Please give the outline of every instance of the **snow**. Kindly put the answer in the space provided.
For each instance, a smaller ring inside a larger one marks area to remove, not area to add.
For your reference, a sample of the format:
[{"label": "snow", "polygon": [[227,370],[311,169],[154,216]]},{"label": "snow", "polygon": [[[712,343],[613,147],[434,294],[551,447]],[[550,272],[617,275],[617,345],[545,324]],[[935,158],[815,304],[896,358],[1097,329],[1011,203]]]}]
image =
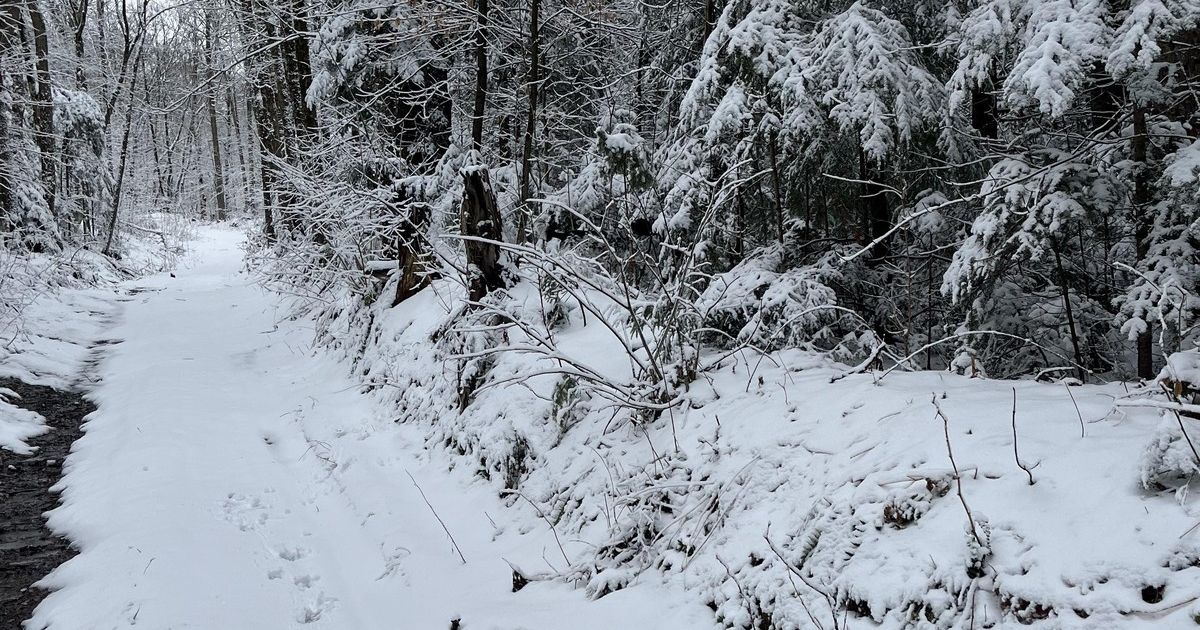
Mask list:
[{"label": "snow", "polygon": [[48,429],[44,419],[40,415],[16,406],[12,403],[19,402],[19,396],[11,390],[4,388],[0,388],[0,447],[19,454],[30,454],[35,450],[26,443],[27,439],[45,433]]},{"label": "snow", "polygon": [[[341,299],[318,318],[322,343],[346,356],[430,448],[448,452],[449,460],[487,479],[499,495],[515,487],[522,499],[509,502],[532,530],[545,512],[552,515],[572,567],[563,576],[600,600],[662,580],[687,591],[689,599],[707,604],[726,627],[755,627],[768,615],[778,627],[827,627],[848,610],[885,628],[905,628],[917,617],[937,628],[964,627],[973,618],[982,627],[1107,628],[1184,627],[1200,584],[1195,508],[1187,492],[1196,464],[1174,416],[1155,408],[1116,405],[1132,395],[1143,401],[1154,389],[1128,391],[1122,383],[1069,387],[1064,383],[992,381],[936,372],[845,375],[845,368],[805,352],[786,350],[763,357],[747,351],[701,358],[714,368],[680,388],[681,405],[646,422],[613,406],[554,369],[561,357],[606,367],[613,383],[629,382],[618,337],[572,305],[565,320],[553,328],[554,351],[548,356],[519,350],[529,343],[517,327],[486,334],[454,308],[460,288],[445,278],[395,308]],[[542,302],[531,282],[515,287],[497,306],[516,320],[537,323]],[[455,380],[456,353],[508,345],[512,350],[463,367],[463,379]],[[562,559],[551,546],[548,562],[561,571]],[[787,564],[797,568],[812,586],[799,584]]]},{"label": "snow", "polygon": [[[90,251],[78,250],[69,258],[45,254],[20,255],[0,250],[0,360],[0,378],[15,378],[33,384],[69,389],[79,378],[90,378],[83,372],[115,306],[116,296],[98,286],[114,283],[120,274],[109,261]],[[0,447],[23,455],[34,451],[25,441],[50,430],[41,416],[18,406],[20,401],[15,392],[0,387]],[[140,251],[133,259],[142,259]]]},{"label": "snow", "polygon": [[1005,82],[1011,100],[1017,104],[1035,103],[1039,110],[1054,117],[1061,116],[1072,104],[1084,81],[1090,64],[1106,56],[1111,35],[1104,22],[1105,3],[1095,0],[1049,0],[1035,4],[1022,38],[1023,49],[1016,59],[1015,66]]},{"label": "snow", "polygon": [[[566,619],[576,628],[712,628],[710,612],[668,587],[649,583],[592,603],[563,583],[534,582],[514,595],[508,560],[534,574],[557,549],[544,521],[533,521],[523,535],[491,488],[450,465],[440,453],[424,451],[420,438],[361,393],[340,364],[312,351],[312,322],[286,318],[274,298],[242,275],[240,236],[229,228],[201,229],[196,253],[173,278],[162,274],[136,281],[137,292],[107,336],[124,340],[109,347],[91,398],[99,406],[64,466],[61,506],[49,514],[50,526],[69,537],[82,552],[42,581],[54,590],[35,612],[28,628],[286,628],[447,628],[455,617],[467,628],[561,628]],[[460,562],[439,522],[444,521],[467,562]]]},{"label": "snow", "polygon": [[1173,384],[1178,383],[1193,391],[1200,391],[1200,350],[1194,349],[1173,353],[1168,356],[1166,362],[1159,375],[1158,380]]},{"label": "snow", "polygon": [[1200,139],[1179,150],[1164,171],[1164,179],[1170,182],[1171,186],[1181,188],[1194,185],[1197,179],[1197,172],[1200,168]]},{"label": "snow", "polygon": [[[831,628],[834,615],[855,627],[953,627],[1116,628],[1189,627],[1200,585],[1199,513],[1187,492],[1197,464],[1173,413],[1144,404],[1151,389],[976,379],[938,372],[845,375],[845,367],[797,350],[702,357],[712,369],[679,389],[680,406],[642,421],[552,370],[547,355],[517,351],[466,359],[473,351],[527,343],[519,329],[451,331],[462,288],[443,278],[395,308],[330,294],[324,309],[305,316],[242,273],[240,236],[227,227],[210,227],[175,278],[161,274],[125,284],[126,301],[112,329],[90,398],[99,406],[64,467],[61,504],[49,521],[82,551],[42,582],[55,590],[36,611],[28,628],[380,628],[497,628],[655,628],[663,630],[758,627],[766,614],[781,628]],[[497,304],[517,320],[540,321],[544,300],[563,299],[553,336],[557,353],[620,385],[635,379],[620,327],[610,330],[568,297],[539,295],[535,284],[521,283]],[[535,581],[512,594],[512,565]],[[474,379],[456,379],[458,360]]]}]

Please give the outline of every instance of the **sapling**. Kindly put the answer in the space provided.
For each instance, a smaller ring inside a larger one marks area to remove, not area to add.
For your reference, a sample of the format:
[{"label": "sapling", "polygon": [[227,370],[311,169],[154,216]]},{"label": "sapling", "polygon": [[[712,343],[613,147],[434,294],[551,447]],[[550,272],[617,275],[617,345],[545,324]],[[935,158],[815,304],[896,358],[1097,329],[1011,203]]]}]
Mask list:
[{"label": "sapling", "polygon": [[962,489],[961,474],[954,458],[949,431],[949,420],[938,403],[938,398],[935,393],[932,399],[932,403],[935,408],[935,414],[942,420],[947,453],[954,473],[957,495],[966,515],[974,541],[981,546],[986,546],[979,533],[975,520],[967,503]]},{"label": "sapling", "polygon": [[1017,415],[1017,392],[1015,386],[1012,390],[1013,394],[1012,417],[1012,424],[1013,444],[1014,458],[1018,467],[1022,469],[1027,474],[1030,485],[1034,485],[1035,481],[1031,469],[1021,462],[1018,450],[1017,423],[1016,421]]}]

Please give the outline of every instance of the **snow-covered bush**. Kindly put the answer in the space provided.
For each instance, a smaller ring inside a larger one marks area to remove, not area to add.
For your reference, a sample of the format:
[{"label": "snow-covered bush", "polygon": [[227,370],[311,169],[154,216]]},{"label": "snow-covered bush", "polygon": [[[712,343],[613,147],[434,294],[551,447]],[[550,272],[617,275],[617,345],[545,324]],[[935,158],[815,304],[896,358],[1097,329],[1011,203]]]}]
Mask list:
[{"label": "snow-covered bush", "polygon": [[697,299],[696,308],[702,313],[705,328],[711,332],[705,338],[721,346],[746,345],[767,351],[790,347],[823,350],[835,349],[857,330],[867,335],[862,339],[855,339],[857,347],[841,352],[840,359],[875,343],[862,343],[874,338],[869,331],[864,331],[861,316],[839,305],[835,290],[830,286],[839,274],[826,260],[812,267],[787,267],[781,246],[773,246],[747,259],[728,271],[714,276]]},{"label": "snow-covered bush", "polygon": [[1119,296],[1121,331],[1132,339],[1153,327],[1157,328],[1159,345],[1165,353],[1186,347],[1196,340],[1196,324],[1200,319],[1200,295],[1196,292],[1200,284],[1200,213],[1196,212],[1200,196],[1197,192],[1200,181],[1200,141],[1182,148],[1172,157],[1159,184],[1168,191],[1168,196],[1148,210],[1152,213],[1152,223],[1147,239],[1147,254],[1134,271],[1132,281],[1124,295]]},{"label": "snow-covered bush", "polygon": [[1190,442],[1190,436],[1185,436],[1179,422],[1170,412],[1165,412],[1152,439],[1146,446],[1138,466],[1138,475],[1141,485],[1148,490],[1174,489],[1185,487],[1200,471],[1200,462],[1197,458],[1194,444]]}]

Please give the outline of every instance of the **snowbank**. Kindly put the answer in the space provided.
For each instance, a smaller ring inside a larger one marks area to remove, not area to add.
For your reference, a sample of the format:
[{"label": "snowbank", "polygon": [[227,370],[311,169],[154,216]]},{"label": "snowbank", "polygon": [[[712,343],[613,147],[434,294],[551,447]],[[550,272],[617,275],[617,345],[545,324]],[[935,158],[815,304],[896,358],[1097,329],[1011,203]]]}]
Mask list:
[{"label": "snowbank", "polygon": [[[463,316],[459,286],[441,280],[395,308],[344,298],[323,309],[317,320],[320,339],[352,361],[356,372],[402,422],[422,426],[427,446],[451,452],[533,522],[550,523],[562,544],[541,569],[601,597],[637,582],[667,580],[701,596],[720,622],[730,628],[844,628],[847,616],[885,627],[1000,627],[1108,628],[1190,626],[1200,588],[1200,537],[1188,491],[1197,457],[1182,457],[1187,443],[1174,416],[1155,409],[1115,405],[1131,395],[1121,384],[1093,386],[978,380],[940,372],[844,375],[844,368],[799,351],[730,354],[686,386],[679,405],[657,416],[638,416],[582,385],[564,366],[580,364],[620,385],[633,377],[623,338],[574,304],[558,305],[551,331],[560,359],[522,350],[531,342],[517,327]],[[512,290],[501,307],[514,318],[540,323],[548,299],[525,283]]]},{"label": "snowbank", "polygon": [[[153,271],[165,270],[175,264],[179,245],[169,245],[161,233],[133,235],[125,241],[125,254],[119,262],[82,247],[53,254],[16,253],[0,248],[0,378],[15,378],[31,384],[67,389],[89,379],[88,367],[98,354],[104,331],[114,323],[118,300],[111,289],[117,282]],[[32,451],[23,441],[49,431],[42,416],[17,407],[15,393],[0,388],[0,446],[23,455]],[[173,236],[183,234],[177,227]]]}]

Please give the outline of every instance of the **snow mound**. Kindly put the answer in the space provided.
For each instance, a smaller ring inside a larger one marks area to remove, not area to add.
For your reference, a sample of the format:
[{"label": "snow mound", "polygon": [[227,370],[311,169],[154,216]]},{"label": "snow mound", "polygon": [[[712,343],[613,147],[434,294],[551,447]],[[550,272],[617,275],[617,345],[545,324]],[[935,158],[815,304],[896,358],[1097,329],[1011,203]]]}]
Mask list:
[{"label": "snow mound", "polygon": [[1200,350],[1194,349],[1171,354],[1157,379],[1173,388],[1178,387],[1185,391],[1193,393],[1200,392]]},{"label": "snow mound", "polygon": [[20,399],[17,394],[8,388],[0,388],[0,447],[22,455],[28,455],[34,451],[36,447],[31,447],[24,441],[48,431],[44,418],[35,413],[16,406],[9,401]]}]

